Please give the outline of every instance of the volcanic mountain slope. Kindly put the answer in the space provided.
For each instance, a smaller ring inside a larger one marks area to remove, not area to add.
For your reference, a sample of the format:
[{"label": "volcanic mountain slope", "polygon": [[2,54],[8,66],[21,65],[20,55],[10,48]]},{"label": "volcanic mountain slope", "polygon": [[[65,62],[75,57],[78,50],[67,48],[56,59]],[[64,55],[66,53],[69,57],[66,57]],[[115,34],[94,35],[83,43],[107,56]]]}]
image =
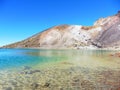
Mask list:
[{"label": "volcanic mountain slope", "polygon": [[101,48],[116,47],[120,46],[120,12],[118,12],[118,14],[106,18],[102,18],[95,22],[93,26],[89,26],[73,25],[62,25],[53,27],[35,35],[22,41],[8,45],[2,47],[5,48],[75,48],[88,47],[92,47],[90,46]]},{"label": "volcanic mountain slope", "polygon": [[98,37],[95,37],[93,44],[99,47],[116,47],[120,46],[120,12],[119,10],[118,14],[115,15],[107,18],[103,18],[97,21],[94,25],[98,25],[99,27],[99,25],[104,29],[96,36]]}]

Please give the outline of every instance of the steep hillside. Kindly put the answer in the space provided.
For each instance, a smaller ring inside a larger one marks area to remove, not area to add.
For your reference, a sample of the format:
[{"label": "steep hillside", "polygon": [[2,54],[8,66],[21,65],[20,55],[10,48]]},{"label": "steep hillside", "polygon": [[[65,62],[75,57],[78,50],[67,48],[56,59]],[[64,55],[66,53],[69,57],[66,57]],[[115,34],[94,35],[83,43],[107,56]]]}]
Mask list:
[{"label": "steep hillside", "polygon": [[120,12],[117,12],[119,13],[115,15],[110,17],[98,20],[95,24],[96,25],[101,25],[103,29],[94,40],[93,44],[99,47],[119,47],[120,45]]},{"label": "steep hillside", "polygon": [[5,48],[85,48],[83,47],[90,48],[88,47],[97,48],[102,48],[115,47],[119,47],[120,45],[120,12],[118,12],[118,14],[106,18],[102,18],[95,22],[93,26],[89,26],[73,25],[62,25],[53,27],[35,35],[22,41],[12,44],[4,46],[2,47]]}]

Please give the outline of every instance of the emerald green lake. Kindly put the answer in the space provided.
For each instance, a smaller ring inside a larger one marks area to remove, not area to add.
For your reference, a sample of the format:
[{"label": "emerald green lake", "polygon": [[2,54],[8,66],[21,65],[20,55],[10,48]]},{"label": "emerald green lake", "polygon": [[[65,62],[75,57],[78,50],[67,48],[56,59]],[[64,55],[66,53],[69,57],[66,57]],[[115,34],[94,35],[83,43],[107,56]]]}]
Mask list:
[{"label": "emerald green lake", "polygon": [[120,66],[119,67],[120,62],[120,58],[115,57],[111,57],[110,55],[111,53],[115,53],[115,51],[99,50],[48,50],[30,49],[0,49],[0,68],[1,70],[5,69],[20,68],[25,66],[29,66],[33,68],[45,67],[52,66],[52,65],[64,63],[73,65],[77,65],[79,66],[92,68],[93,67],[104,67],[115,68],[119,68]]},{"label": "emerald green lake", "polygon": [[109,54],[113,54],[117,51],[101,50],[51,50],[31,49],[0,49],[0,90],[119,90],[120,82],[120,58],[112,56]]}]

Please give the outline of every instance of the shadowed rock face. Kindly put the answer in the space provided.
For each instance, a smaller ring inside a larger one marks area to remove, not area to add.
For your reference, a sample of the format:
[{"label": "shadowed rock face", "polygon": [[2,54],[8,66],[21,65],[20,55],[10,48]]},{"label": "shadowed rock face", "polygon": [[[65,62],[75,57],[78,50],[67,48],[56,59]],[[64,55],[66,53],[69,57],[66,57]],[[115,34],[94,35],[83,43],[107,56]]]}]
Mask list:
[{"label": "shadowed rock face", "polygon": [[104,31],[101,32],[101,35],[94,40],[94,45],[96,42],[96,45],[100,47],[100,46],[103,47],[115,46],[119,46],[120,44],[120,22],[118,23],[117,23],[113,25],[108,29]]},{"label": "shadowed rock face", "polygon": [[4,46],[1,48],[62,48],[60,47],[67,48],[77,48],[86,46],[89,47],[91,45],[96,46],[100,48],[105,47],[112,47],[119,46],[120,44],[120,12],[118,12],[118,14],[106,18],[102,18],[96,21],[93,26],[89,26],[73,25],[62,25],[53,27],[46,30],[31,37],[19,42]]},{"label": "shadowed rock face", "polygon": [[119,13],[114,16],[109,17],[104,19],[103,21],[103,18],[100,22],[99,19],[96,24],[100,24],[100,26],[103,22],[104,24],[102,26],[103,30],[100,31],[97,37],[96,36],[93,42],[92,41],[93,45],[99,46],[97,47],[115,47],[120,45],[120,13],[118,12]]}]

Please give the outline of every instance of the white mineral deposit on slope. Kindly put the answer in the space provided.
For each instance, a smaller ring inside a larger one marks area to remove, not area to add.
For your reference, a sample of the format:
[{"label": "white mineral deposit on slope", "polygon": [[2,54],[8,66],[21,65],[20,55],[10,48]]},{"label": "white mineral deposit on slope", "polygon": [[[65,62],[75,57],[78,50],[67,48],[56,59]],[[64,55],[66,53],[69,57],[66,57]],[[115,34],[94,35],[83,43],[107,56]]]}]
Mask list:
[{"label": "white mineral deposit on slope", "polygon": [[4,46],[1,48],[42,48],[47,49],[45,48],[52,49],[58,49],[62,48],[67,49],[78,49],[82,48],[95,49],[100,49],[98,48],[105,49],[120,49],[120,29],[120,14],[118,11],[118,13],[112,16],[107,17],[105,18],[101,18],[95,22],[93,26],[89,26],[75,25],[61,25],[52,27],[31,37],[19,42]]}]

